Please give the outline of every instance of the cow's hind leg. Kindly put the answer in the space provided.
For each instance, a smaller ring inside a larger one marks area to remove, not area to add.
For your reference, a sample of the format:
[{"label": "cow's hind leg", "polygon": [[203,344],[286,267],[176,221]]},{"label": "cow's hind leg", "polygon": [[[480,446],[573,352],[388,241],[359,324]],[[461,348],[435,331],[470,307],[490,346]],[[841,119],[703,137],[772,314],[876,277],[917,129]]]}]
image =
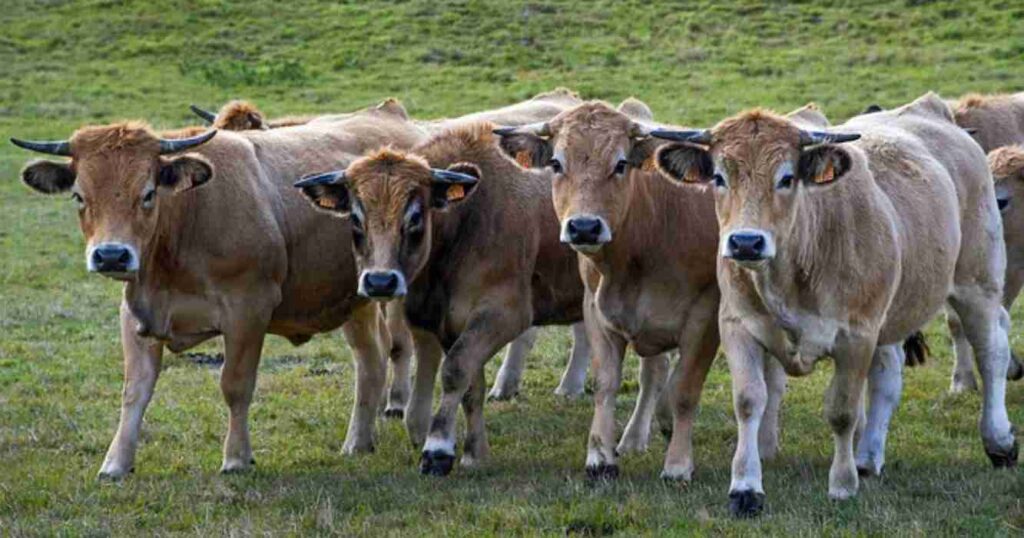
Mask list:
[{"label": "cow's hind leg", "polygon": [[342,449],[342,454],[351,454],[374,451],[374,429],[376,417],[382,400],[386,378],[386,361],[380,329],[381,325],[381,312],[376,304],[366,303],[355,310],[350,318],[343,326],[343,331],[354,355],[356,370],[356,384],[355,397],[347,434]]},{"label": "cow's hind leg", "polygon": [[706,377],[715,356],[719,342],[717,325],[714,321],[714,313],[709,313],[710,321],[704,329],[704,334],[687,335],[683,342],[688,347],[680,349],[679,358],[671,379],[669,399],[674,417],[672,432],[661,473],[662,479],[678,481],[688,481],[692,479],[695,466],[693,452],[693,425]]},{"label": "cow's hind leg", "polygon": [[958,286],[950,302],[962,321],[965,334],[972,347],[983,386],[983,405],[980,426],[984,448],[995,467],[1008,467],[1017,464],[1018,448],[1005,406],[1006,376],[1010,355],[1007,331],[1008,319],[1000,319],[1007,314],[1000,306],[996,295],[976,286]]},{"label": "cow's hind leg", "polygon": [[573,344],[568,363],[559,384],[554,393],[560,396],[570,397],[583,396],[587,372],[590,361],[590,348],[584,322],[578,322],[572,325]]},{"label": "cow's hind leg", "polygon": [[964,332],[962,322],[953,308],[947,308],[947,323],[954,346],[955,363],[950,384],[950,392],[956,394],[971,391],[977,391],[978,387],[974,372],[974,359],[972,350]]},{"label": "cow's hind leg", "polygon": [[130,313],[126,304],[122,302],[120,312],[121,339],[124,359],[124,378],[119,425],[107,452],[99,473],[100,479],[119,479],[134,470],[134,460],[144,413],[151,399],[160,370],[163,345],[157,341],[140,338],[136,333],[137,321]]},{"label": "cow's hind leg", "polygon": [[905,357],[902,345],[879,346],[875,352],[869,372],[867,388],[868,402],[859,407],[868,407],[864,425],[857,446],[856,464],[858,472],[861,476],[879,476],[884,466],[886,439],[891,418],[899,404],[902,388],[902,369],[905,361]]},{"label": "cow's hind leg", "polygon": [[392,367],[392,375],[387,404],[384,413],[384,417],[399,419],[404,417],[411,391],[411,370],[413,343],[404,315],[404,306],[401,301],[392,301],[387,304],[386,314],[387,330],[390,336],[391,343],[389,353],[390,362]]},{"label": "cow's hind leg", "polygon": [[785,395],[787,384],[787,376],[783,367],[778,361],[770,357],[766,357],[764,361],[764,373],[767,390],[767,397],[766,406],[760,427],[758,431],[758,442],[760,455],[763,460],[768,461],[776,457],[780,449],[780,418],[783,399]]},{"label": "cow's hind leg", "polygon": [[463,409],[467,423],[467,430],[462,457],[460,463],[467,467],[473,467],[484,461],[489,456],[489,444],[486,436],[483,412],[486,383],[484,369],[480,367],[474,376],[467,391],[463,397]]},{"label": "cow's hind leg", "polygon": [[432,334],[421,331],[413,331],[413,342],[416,361],[415,378],[411,397],[405,418],[406,427],[410,440],[415,448],[421,447],[425,441],[430,422],[432,407],[433,393],[439,366],[444,353],[436,337]]},{"label": "cow's hind leg", "polygon": [[825,411],[827,420],[833,430],[834,446],[833,462],[830,468],[828,494],[832,500],[845,500],[856,496],[859,484],[858,475],[854,455],[854,436],[864,392],[864,384],[874,356],[876,336],[856,338],[835,352],[835,373],[826,394]]},{"label": "cow's hind leg", "polygon": [[531,327],[520,335],[507,346],[505,356],[492,388],[487,398],[498,401],[508,400],[516,396],[519,392],[526,359],[535,344],[539,334],[539,328]]},{"label": "cow's hind leg", "polygon": [[659,405],[669,372],[669,356],[667,352],[653,356],[641,358],[640,379],[640,389],[633,413],[625,429],[622,437],[616,449],[617,454],[621,455],[633,452],[645,452],[648,448],[651,424],[657,407]]},{"label": "cow's hind leg", "polygon": [[260,361],[266,328],[266,322],[246,319],[232,322],[230,329],[224,333],[225,345],[225,360],[221,373],[220,384],[223,396],[229,410],[228,430],[224,443],[221,473],[231,473],[249,470],[255,463],[253,456],[248,425],[248,415],[256,383],[257,369]]}]

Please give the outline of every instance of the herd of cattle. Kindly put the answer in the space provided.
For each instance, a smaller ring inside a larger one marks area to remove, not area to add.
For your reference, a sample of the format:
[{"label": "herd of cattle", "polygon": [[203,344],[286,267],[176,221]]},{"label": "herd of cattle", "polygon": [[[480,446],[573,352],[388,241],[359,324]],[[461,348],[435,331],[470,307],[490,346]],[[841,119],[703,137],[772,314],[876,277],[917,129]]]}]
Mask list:
[{"label": "herd of cattle", "polygon": [[[826,415],[835,443],[827,493],[837,500],[856,495],[859,477],[882,473],[887,429],[900,398],[903,365],[922,359],[927,349],[918,331],[945,306],[955,343],[956,363],[951,390],[977,390],[976,364],[983,398],[980,427],[984,449],[996,467],[1015,466],[1019,450],[1005,407],[1006,379],[1023,375],[1009,348],[1009,308],[1024,282],[1024,214],[1012,199],[1024,185],[1024,100],[1024,93],[946,101],[931,93],[896,109],[872,108],[836,127],[812,104],[784,116],[760,109],[743,112],[709,129],[685,129],[657,122],[646,105],[632,98],[615,107],[559,89],[511,106],[454,119],[417,122],[395,99],[352,113],[268,120],[248,102],[231,102],[215,114],[193,109],[214,125],[157,133],[141,122],[82,127],[64,142],[11,141],[19,147],[71,159],[31,161],[22,171],[23,182],[40,193],[69,193],[77,203],[89,271],[125,282],[120,314],[125,376],[119,425],[99,475],[118,479],[133,470],[142,419],[156,384],[164,347],[176,353],[222,334],[226,350],[220,385],[230,413],[221,470],[238,472],[254,465],[247,419],[265,334],[282,335],[297,345],[340,326],[355,355],[357,381],[344,453],[372,451],[376,416],[403,417],[413,444],[422,447],[421,473],[446,476],[455,465],[457,408],[462,405],[467,427],[460,464],[476,465],[489,454],[483,416],[486,361],[511,342],[490,397],[514,397],[539,325],[573,324],[574,349],[556,393],[582,395],[589,359],[593,365],[595,409],[587,446],[586,471],[590,478],[614,478],[619,454],[646,449],[654,416],[670,436],[662,477],[690,481],[694,468],[692,434],[703,383],[720,344],[729,363],[738,431],[728,503],[735,516],[757,515],[764,505],[761,462],[779,451],[779,415],[788,375],[806,375],[827,355],[836,367],[826,394]],[[627,344],[641,357],[640,397],[620,440],[613,415]],[[438,369],[443,393],[431,417]]]}]

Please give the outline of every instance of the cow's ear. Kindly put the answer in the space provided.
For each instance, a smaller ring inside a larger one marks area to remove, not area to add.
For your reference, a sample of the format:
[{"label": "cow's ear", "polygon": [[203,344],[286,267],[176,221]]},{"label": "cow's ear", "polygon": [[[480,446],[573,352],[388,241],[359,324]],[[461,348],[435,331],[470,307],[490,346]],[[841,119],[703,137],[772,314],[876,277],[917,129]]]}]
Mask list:
[{"label": "cow's ear", "polygon": [[659,147],[664,145],[664,141],[651,137],[644,137],[634,141],[627,159],[630,167],[637,168],[647,171],[653,171],[657,169],[655,158],[656,153]]},{"label": "cow's ear", "polygon": [[164,160],[161,165],[159,176],[159,185],[173,190],[174,193],[180,193],[203,185],[212,178],[214,171],[213,165],[202,156],[191,154]]},{"label": "cow's ear", "polygon": [[798,168],[798,176],[805,184],[813,186],[823,186],[833,183],[845,175],[852,166],[852,160],[847,150],[837,145],[825,144],[801,152]]},{"label": "cow's ear", "polygon": [[712,180],[713,174],[713,164],[709,151],[699,146],[686,143],[671,143],[660,146],[655,154],[654,160],[658,170],[666,177],[690,185],[702,185]]},{"label": "cow's ear", "polygon": [[542,168],[548,165],[552,157],[553,153],[549,140],[530,133],[512,133],[500,135],[500,148],[523,168]]},{"label": "cow's ear", "polygon": [[351,196],[346,175],[343,170],[305,176],[295,184],[316,208],[335,215],[345,217],[350,214],[352,209]]},{"label": "cow's ear", "polygon": [[436,209],[446,209],[449,205],[459,203],[467,199],[475,189],[482,175],[479,167],[472,163],[460,162],[450,166],[445,170],[432,169],[433,180],[431,186],[431,206]]},{"label": "cow's ear", "polygon": [[21,176],[24,183],[31,188],[41,193],[50,194],[64,192],[71,188],[75,181],[75,174],[69,163],[64,163],[42,160],[35,160],[26,165],[21,172]]}]

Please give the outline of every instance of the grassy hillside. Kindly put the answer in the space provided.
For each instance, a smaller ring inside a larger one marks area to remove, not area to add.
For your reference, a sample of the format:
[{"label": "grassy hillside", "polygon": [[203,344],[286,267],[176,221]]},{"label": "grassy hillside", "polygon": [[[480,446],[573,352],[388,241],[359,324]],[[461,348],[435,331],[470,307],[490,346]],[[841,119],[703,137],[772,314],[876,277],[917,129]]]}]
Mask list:
[{"label": "grassy hillside", "polygon": [[[725,361],[719,361],[708,383],[697,428],[698,478],[687,487],[657,481],[665,442],[656,438],[649,454],[623,458],[623,477],[613,485],[587,486],[582,471],[591,402],[560,400],[551,394],[569,345],[566,330],[548,329],[530,360],[522,397],[486,409],[494,458],[483,470],[458,470],[446,480],[422,478],[414,471],[418,457],[398,423],[382,422],[377,454],[352,458],[339,456],[351,401],[352,365],[340,334],[325,335],[298,349],[274,337],[268,341],[252,415],[253,443],[260,466],[253,475],[217,476],[226,417],[215,370],[169,355],[147,417],[135,475],[121,484],[100,484],[93,478],[116,425],[122,365],[115,321],[119,285],[85,274],[73,202],[34,195],[17,180],[18,168],[32,156],[3,144],[0,153],[0,535],[186,533],[207,535],[318,532],[348,534],[646,533],[909,534],[1014,534],[1024,530],[1024,474],[990,470],[977,433],[978,396],[945,394],[951,358],[948,340],[936,322],[929,333],[937,360],[907,374],[903,402],[892,429],[886,477],[865,482],[859,500],[835,505],[824,498],[832,443],[820,404],[830,368],[791,383],[784,410],[783,454],[765,470],[769,512],[757,522],[734,522],[725,511],[725,497],[735,433]],[[0,8],[0,135],[61,139],[81,124],[142,117],[161,127],[195,122],[185,108],[192,102],[213,108],[229,98],[250,97],[272,115],[350,110],[395,95],[418,117],[453,116],[513,102],[561,84],[607,101],[637,95],[662,119],[692,125],[709,124],[746,107],[761,105],[786,110],[814,100],[836,121],[874,102],[896,106],[932,89],[946,95],[1024,89],[1024,5],[1010,1],[802,2],[564,2],[554,3],[413,1],[390,3],[62,0],[6,0]],[[1011,420],[1024,425],[1024,384],[1010,387]],[[623,422],[637,394],[631,380],[619,402]]]}]

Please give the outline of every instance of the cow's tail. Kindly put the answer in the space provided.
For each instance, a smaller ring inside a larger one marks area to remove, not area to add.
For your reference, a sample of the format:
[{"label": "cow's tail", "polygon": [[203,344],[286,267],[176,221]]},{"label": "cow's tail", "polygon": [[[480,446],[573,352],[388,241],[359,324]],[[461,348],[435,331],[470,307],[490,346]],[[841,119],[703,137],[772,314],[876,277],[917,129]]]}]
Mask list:
[{"label": "cow's tail", "polygon": [[913,367],[923,365],[928,357],[931,353],[923,332],[917,331],[911,335],[904,341],[903,346],[905,354],[905,364],[909,367]]}]

